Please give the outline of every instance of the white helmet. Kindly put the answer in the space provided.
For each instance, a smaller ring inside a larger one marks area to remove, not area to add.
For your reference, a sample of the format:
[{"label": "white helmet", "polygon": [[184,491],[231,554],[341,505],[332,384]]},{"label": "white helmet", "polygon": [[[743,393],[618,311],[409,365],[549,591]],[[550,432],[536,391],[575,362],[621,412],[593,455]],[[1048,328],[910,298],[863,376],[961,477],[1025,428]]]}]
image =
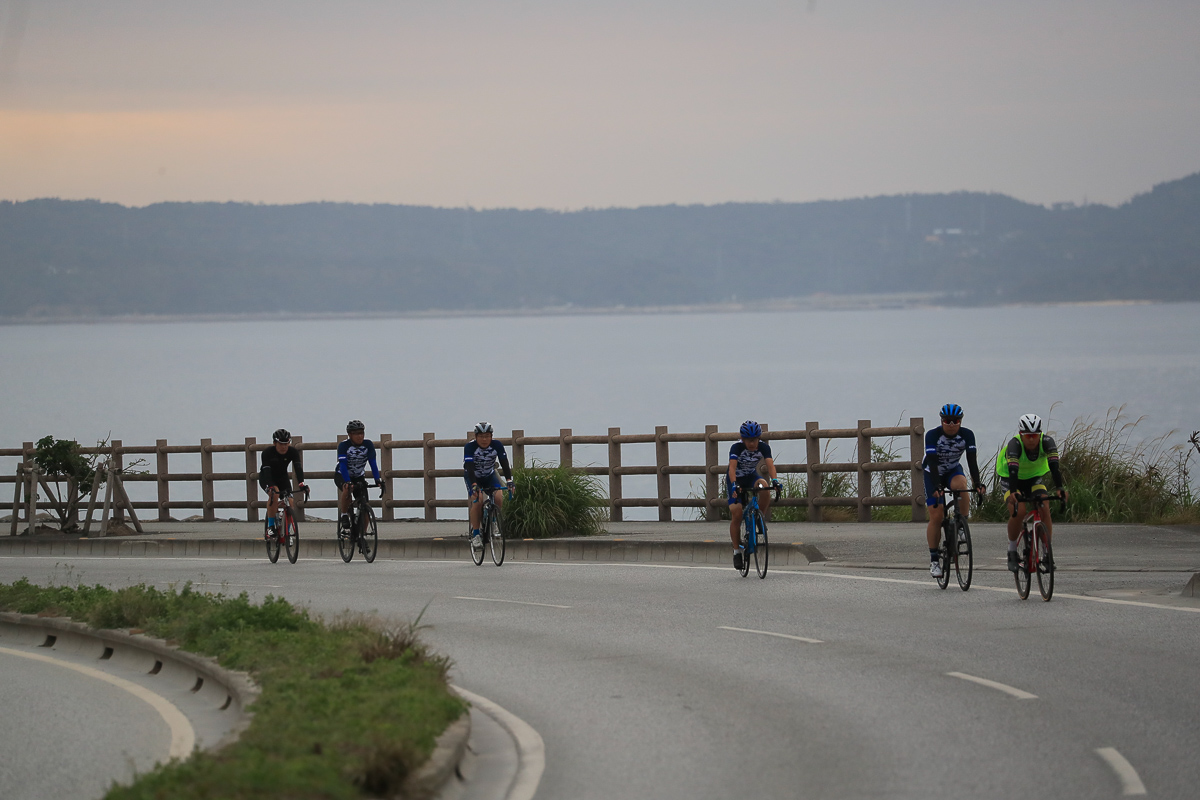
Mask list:
[{"label": "white helmet", "polygon": [[482,434],[493,433],[493,427],[489,422],[481,421],[474,426],[474,434]]},{"label": "white helmet", "polygon": [[1035,414],[1030,413],[1022,416],[1019,421],[1019,430],[1022,434],[1029,433],[1042,433],[1042,421],[1040,417]]}]

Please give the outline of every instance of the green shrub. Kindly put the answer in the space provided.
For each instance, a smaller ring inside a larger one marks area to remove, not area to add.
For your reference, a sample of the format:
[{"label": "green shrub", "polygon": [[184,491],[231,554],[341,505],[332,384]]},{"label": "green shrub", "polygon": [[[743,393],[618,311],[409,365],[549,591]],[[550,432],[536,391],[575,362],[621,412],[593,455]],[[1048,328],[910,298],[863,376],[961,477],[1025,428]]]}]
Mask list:
[{"label": "green shrub", "polygon": [[417,638],[418,623],[393,624],[365,615],[345,617],[326,624],[280,598],[268,597],[260,604],[252,604],[245,593],[233,598],[196,592],[190,586],[162,591],[143,585],[113,590],[102,587],[38,587],[24,580],[0,587],[0,609],[69,616],[97,627],[133,627],[178,643],[183,649],[217,657],[223,667],[249,672],[262,687],[250,726],[235,743],[217,753],[200,752],[142,775],[129,787],[113,786],[107,798],[343,798],[395,796],[407,776],[429,756],[437,736],[464,711],[464,703],[446,687],[447,659],[431,654]]},{"label": "green shrub", "polygon": [[514,469],[514,496],[505,502],[503,509],[504,536],[511,538],[545,538],[569,535],[592,535],[600,532],[607,517],[608,503],[597,478],[567,467],[541,465],[536,461],[527,467],[520,466]]}]

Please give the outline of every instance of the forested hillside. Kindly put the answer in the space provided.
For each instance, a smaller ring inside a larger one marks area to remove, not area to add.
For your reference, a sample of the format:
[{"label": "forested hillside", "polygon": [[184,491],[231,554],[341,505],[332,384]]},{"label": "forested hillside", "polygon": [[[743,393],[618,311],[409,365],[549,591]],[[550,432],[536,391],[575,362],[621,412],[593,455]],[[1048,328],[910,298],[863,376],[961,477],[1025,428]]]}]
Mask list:
[{"label": "forested hillside", "polygon": [[1025,300],[1200,299],[1200,173],[1157,187],[1117,208],[1098,205],[1046,208],[995,194],[969,193],[894,196],[829,202],[646,207],[569,212],[465,209],[319,203],[284,206],[171,202],[138,209],[94,201],[44,200],[0,203],[0,314],[7,317],[80,315],[293,312],[376,312],[436,309],[491,309],[692,304],[772,297],[925,291],[976,304]]}]

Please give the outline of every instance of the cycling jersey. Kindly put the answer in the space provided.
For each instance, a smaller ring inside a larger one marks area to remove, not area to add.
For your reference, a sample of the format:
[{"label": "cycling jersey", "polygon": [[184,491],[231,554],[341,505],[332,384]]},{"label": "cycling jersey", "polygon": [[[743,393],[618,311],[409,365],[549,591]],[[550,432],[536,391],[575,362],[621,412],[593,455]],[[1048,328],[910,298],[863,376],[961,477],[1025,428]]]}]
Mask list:
[{"label": "cycling jersey", "polygon": [[771,449],[768,443],[760,440],[757,450],[750,450],[740,441],[733,444],[730,451],[729,460],[737,462],[735,477],[740,478],[756,473],[758,462],[772,457]]},{"label": "cycling jersey", "polygon": [[339,444],[337,449],[338,463],[338,471],[343,481],[365,477],[365,467],[369,464],[375,481],[380,482],[380,475],[376,460],[375,446],[371,440],[365,438],[361,445],[354,445],[350,439],[346,439]]},{"label": "cycling jersey", "polygon": [[925,454],[922,464],[924,471],[934,479],[947,477],[959,467],[962,456],[966,454],[972,481],[977,486],[980,482],[980,475],[977,460],[977,450],[975,436],[971,430],[962,427],[954,436],[947,435],[943,427],[939,425],[925,433]]},{"label": "cycling jersey", "polygon": [[1055,441],[1048,435],[1041,433],[1038,448],[1032,452],[1026,450],[1020,438],[1015,435],[997,456],[996,467],[996,476],[1012,481],[1036,478],[1044,475],[1048,472],[1052,475],[1057,489],[1063,486],[1059,465],[1059,458]]},{"label": "cycling jersey", "polygon": [[503,471],[506,480],[511,479],[511,473],[510,466],[504,446],[494,439],[487,448],[480,447],[478,443],[473,441],[467,443],[464,452],[464,477],[468,485],[472,483],[480,482],[479,479],[490,478],[494,475],[497,461]]},{"label": "cycling jersey", "polygon": [[290,489],[290,480],[288,474],[289,463],[294,466],[296,479],[300,483],[304,483],[304,476],[302,462],[299,451],[290,445],[285,454],[280,455],[274,446],[265,449],[262,454],[259,475],[260,486],[265,490],[270,485],[283,489]]}]

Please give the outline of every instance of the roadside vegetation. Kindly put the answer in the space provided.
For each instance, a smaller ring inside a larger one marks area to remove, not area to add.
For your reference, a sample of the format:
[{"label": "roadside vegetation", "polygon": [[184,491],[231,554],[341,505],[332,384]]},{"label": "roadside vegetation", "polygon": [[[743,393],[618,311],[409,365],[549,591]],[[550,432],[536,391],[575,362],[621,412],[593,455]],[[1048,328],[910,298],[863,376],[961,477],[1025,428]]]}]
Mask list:
[{"label": "roadside vegetation", "polygon": [[269,596],[260,604],[251,603],[245,592],[235,597],[197,592],[188,585],[163,591],[144,585],[113,590],[103,587],[40,587],[23,580],[0,587],[1,610],[69,617],[97,628],[134,628],[179,645],[184,650],[217,657],[222,667],[248,672],[261,687],[261,695],[251,708],[253,720],[237,742],[216,753],[199,752],[184,761],[173,761],[139,777],[132,786],[114,786],[106,796],[111,800],[162,798],[349,798],[398,796],[408,775],[430,756],[437,736],[465,711],[465,703],[447,690],[448,658],[431,653],[419,640],[417,623],[393,624],[370,615],[347,615],[325,623],[282,599]]},{"label": "roadside vegetation", "polygon": [[513,471],[514,497],[504,503],[503,514],[505,538],[546,538],[560,536],[592,535],[601,532],[607,517],[608,500],[597,478],[568,467],[544,465],[534,461],[528,466],[517,466]]},{"label": "roadside vegetation", "polygon": [[[1122,406],[1109,411],[1103,420],[1087,417],[1077,418],[1065,435],[1056,438],[1060,454],[1060,465],[1070,499],[1064,511],[1055,510],[1056,518],[1077,522],[1148,523],[1200,523],[1200,495],[1191,476],[1192,459],[1200,456],[1200,432],[1194,432],[1186,442],[1179,443],[1174,432],[1150,439],[1137,438],[1137,428],[1144,418],[1130,420]],[[1005,521],[1008,513],[998,489],[995,474],[995,458],[1004,442],[992,454],[990,462],[980,465],[991,490],[978,516],[989,521]]]}]

